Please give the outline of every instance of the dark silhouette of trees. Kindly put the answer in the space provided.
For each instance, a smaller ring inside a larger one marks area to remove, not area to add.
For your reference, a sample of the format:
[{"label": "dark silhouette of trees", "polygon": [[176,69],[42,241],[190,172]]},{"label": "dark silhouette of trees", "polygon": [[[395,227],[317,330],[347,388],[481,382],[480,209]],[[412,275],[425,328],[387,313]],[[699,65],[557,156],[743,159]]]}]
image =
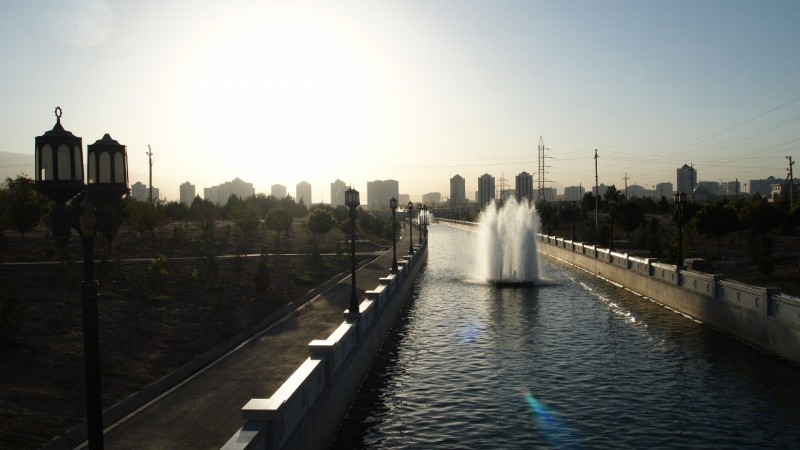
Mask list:
[{"label": "dark silhouette of trees", "polygon": [[15,178],[7,178],[3,188],[7,220],[18,233],[24,242],[24,234],[32,230],[35,226],[39,224],[48,211],[49,200],[35,190],[35,185],[33,180],[24,175],[20,175]]},{"label": "dark silhouette of trees", "polygon": [[331,231],[336,224],[335,219],[330,208],[324,207],[317,207],[312,209],[309,215],[306,227],[309,233],[313,235],[312,248],[312,252],[315,257],[319,255],[319,241],[321,236]]},{"label": "dark silhouette of trees", "polygon": [[615,223],[619,225],[627,235],[643,224],[645,216],[643,210],[638,201],[630,200],[626,199],[615,205],[614,209],[615,219]]},{"label": "dark silhouette of trees", "polygon": [[707,204],[695,214],[692,223],[696,231],[709,237],[713,236],[717,238],[718,250],[718,257],[721,256],[721,237],[727,234],[736,231],[740,228],[740,222],[737,212],[733,207],[722,202],[716,202]]},{"label": "dark silhouette of trees", "polygon": [[258,206],[253,202],[246,201],[240,204],[237,208],[231,211],[232,219],[234,223],[241,233],[241,251],[246,258],[248,250],[248,245],[251,237],[257,230],[261,223],[261,215]]},{"label": "dark silhouette of trees", "polygon": [[293,220],[292,216],[289,211],[282,209],[276,209],[278,208],[269,210],[266,216],[266,223],[267,229],[276,232],[275,243],[275,253],[279,252],[281,233],[290,231]]}]

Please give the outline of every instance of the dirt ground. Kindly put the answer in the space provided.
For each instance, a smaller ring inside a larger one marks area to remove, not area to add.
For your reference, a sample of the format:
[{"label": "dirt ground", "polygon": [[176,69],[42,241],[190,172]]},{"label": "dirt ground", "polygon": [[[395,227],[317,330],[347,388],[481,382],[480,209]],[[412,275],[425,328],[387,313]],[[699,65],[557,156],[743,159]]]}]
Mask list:
[{"label": "dirt ground", "polygon": [[[311,239],[298,225],[276,243],[275,234],[259,231],[247,244],[248,257],[224,258],[219,255],[236,255],[238,239],[234,224],[217,222],[213,250],[202,245],[200,226],[187,223],[166,225],[153,235],[141,236],[122,228],[109,249],[98,238],[95,256],[105,260],[96,265],[96,277],[100,282],[99,317],[104,408],[113,405],[184,365],[319,284],[349,268],[349,257],[335,255],[337,244],[345,237],[337,229],[326,235],[319,245],[320,252],[335,254],[311,259]],[[0,343],[0,449],[34,449],[84,420],[83,352],[80,291],[83,266],[68,261],[81,260],[79,239],[73,235],[66,256],[54,243],[44,228],[24,236],[6,232],[0,250],[0,293],[4,299],[0,320],[5,338]],[[736,233],[722,238],[719,257],[716,238],[692,237],[685,257],[703,257],[709,262],[708,272],[723,274],[726,278],[759,286],[776,286],[789,295],[800,296],[800,236],[773,235],[775,274],[766,277],[755,270],[747,246]],[[292,253],[298,256],[272,256],[268,258],[269,288],[263,293],[256,292],[255,285],[262,247],[269,253]],[[644,254],[617,229],[614,240],[618,251]],[[675,229],[665,217],[661,243],[666,255]],[[48,265],[11,265],[6,262],[51,261]],[[552,233],[572,237],[571,224]],[[151,261],[158,253],[170,258],[155,264]],[[363,250],[377,249],[367,244]]]},{"label": "dirt ground", "polygon": [[[194,224],[164,227],[153,236],[140,236],[121,228],[111,250],[104,250],[99,238],[95,257],[107,259],[95,265],[96,277],[100,282],[99,319],[101,350],[101,370],[104,408],[111,406],[179,368],[327,280],[349,269],[349,255],[313,257],[302,254],[310,251],[310,236],[296,228],[278,241],[278,252],[301,254],[296,256],[269,256],[267,264],[270,282],[266,292],[255,291],[261,247],[274,254],[276,244],[274,234],[261,231],[250,240],[248,257],[221,257],[236,253],[237,239],[231,224],[221,222],[216,225],[214,257],[175,259],[209,253],[200,244],[200,232]],[[44,230],[37,230],[23,238],[7,232],[2,256],[4,262],[51,261],[49,265],[26,265],[0,264],[0,279],[4,308],[0,315],[5,335],[0,348],[0,449],[39,448],[53,437],[80,424],[85,418],[82,325],[80,291],[83,265],[65,261],[81,260],[79,239],[74,234],[69,244],[71,256],[65,256]],[[320,252],[335,252],[342,233],[333,231],[320,242]],[[161,253],[168,258],[152,264],[153,255]],[[367,244],[361,250],[374,250],[379,247]],[[128,261],[132,258],[145,258],[140,261]]]}]

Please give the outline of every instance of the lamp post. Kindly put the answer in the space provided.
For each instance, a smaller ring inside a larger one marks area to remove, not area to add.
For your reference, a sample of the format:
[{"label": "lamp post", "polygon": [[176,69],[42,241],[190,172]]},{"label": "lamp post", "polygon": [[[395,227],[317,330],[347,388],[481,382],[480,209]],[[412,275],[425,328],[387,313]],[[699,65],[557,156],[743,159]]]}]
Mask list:
[{"label": "lamp post", "polygon": [[422,206],[423,206],[420,202],[417,206],[418,214],[418,220],[419,234],[418,243],[421,244],[422,242],[422,230]]},{"label": "lamp post", "polygon": [[409,216],[409,231],[410,235],[409,238],[409,254],[414,254],[413,243],[413,235],[412,216],[414,207],[413,203],[409,201],[407,205],[408,212]]},{"label": "lamp post", "polygon": [[392,272],[397,274],[398,270],[396,252],[396,228],[395,230],[396,222],[396,211],[398,207],[398,200],[393,197],[390,200],[390,207],[392,211],[392,231],[393,251]]},{"label": "lamp post", "polygon": [[[128,192],[128,179],[126,147],[114,140],[107,134],[87,148],[86,185],[84,185],[82,139],[63,128],[60,121],[62,110],[59,106],[55,110],[57,121],[53,129],[35,138],[35,188],[54,202],[52,213],[54,239],[63,247],[68,241],[73,227],[81,237],[84,276],[81,288],[85,366],[87,433],[89,449],[103,449],[102,394],[99,356],[98,293],[98,283],[94,278],[94,264],[93,247],[95,234],[99,229],[109,240],[114,236],[116,229],[115,216],[112,206],[122,196]],[[79,207],[84,211],[79,217],[70,216],[67,210],[66,203],[76,198],[81,191],[84,195]],[[99,205],[99,212],[94,206],[92,199]]]},{"label": "lamp post", "polygon": [[683,215],[685,206],[687,203],[687,193],[674,193],[674,203],[677,211],[678,231],[678,247],[676,264],[678,272],[681,270],[683,263],[682,230],[683,222]]},{"label": "lamp post", "polygon": [[424,211],[423,218],[423,225],[424,235],[425,241],[427,241],[428,235],[428,227],[427,229],[429,218],[427,205],[423,205],[423,213]]},{"label": "lamp post", "polygon": [[345,204],[350,210],[351,234],[351,294],[349,304],[349,313],[351,316],[360,314],[357,300],[356,289],[356,274],[355,251],[355,230],[356,208],[360,205],[359,196],[359,192],[351,187],[345,191]]}]

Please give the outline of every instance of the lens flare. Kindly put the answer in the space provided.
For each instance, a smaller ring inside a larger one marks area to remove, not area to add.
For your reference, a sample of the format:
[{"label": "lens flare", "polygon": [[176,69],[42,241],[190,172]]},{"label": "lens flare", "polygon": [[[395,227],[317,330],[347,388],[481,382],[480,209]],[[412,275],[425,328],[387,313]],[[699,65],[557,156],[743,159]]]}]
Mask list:
[{"label": "lens flare", "polygon": [[544,405],[540,403],[526,387],[521,387],[519,391],[525,401],[529,406],[533,414],[533,418],[537,426],[537,430],[550,447],[559,448],[581,448],[573,432],[569,427]]}]

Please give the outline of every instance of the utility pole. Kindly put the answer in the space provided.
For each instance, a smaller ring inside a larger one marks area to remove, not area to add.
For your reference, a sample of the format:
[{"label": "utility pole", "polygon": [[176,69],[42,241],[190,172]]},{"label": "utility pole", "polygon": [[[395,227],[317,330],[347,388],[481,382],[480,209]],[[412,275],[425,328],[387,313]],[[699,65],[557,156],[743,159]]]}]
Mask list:
[{"label": "utility pole", "polygon": [[793,174],[793,169],[792,167],[794,163],[791,156],[786,156],[784,157],[789,160],[788,174],[789,172],[788,178],[789,184],[788,182],[789,194],[789,208],[793,207],[793,193],[794,189]]},{"label": "utility pole", "polygon": [[629,198],[628,193],[628,184],[627,184],[629,177],[628,178],[627,173],[626,171],[624,178],[625,193],[625,197],[626,199]]},{"label": "utility pole", "polygon": [[153,153],[152,153],[150,145],[148,143],[148,150],[147,154],[149,158],[149,201],[151,205],[153,203],[153,199],[152,192],[153,194],[152,179],[152,170],[153,164],[152,157]]},{"label": "utility pole", "polygon": [[597,229],[599,224],[598,218],[599,198],[598,172],[597,168],[597,164],[598,156],[597,149],[595,149],[595,153],[594,157],[595,163],[595,229]]}]

